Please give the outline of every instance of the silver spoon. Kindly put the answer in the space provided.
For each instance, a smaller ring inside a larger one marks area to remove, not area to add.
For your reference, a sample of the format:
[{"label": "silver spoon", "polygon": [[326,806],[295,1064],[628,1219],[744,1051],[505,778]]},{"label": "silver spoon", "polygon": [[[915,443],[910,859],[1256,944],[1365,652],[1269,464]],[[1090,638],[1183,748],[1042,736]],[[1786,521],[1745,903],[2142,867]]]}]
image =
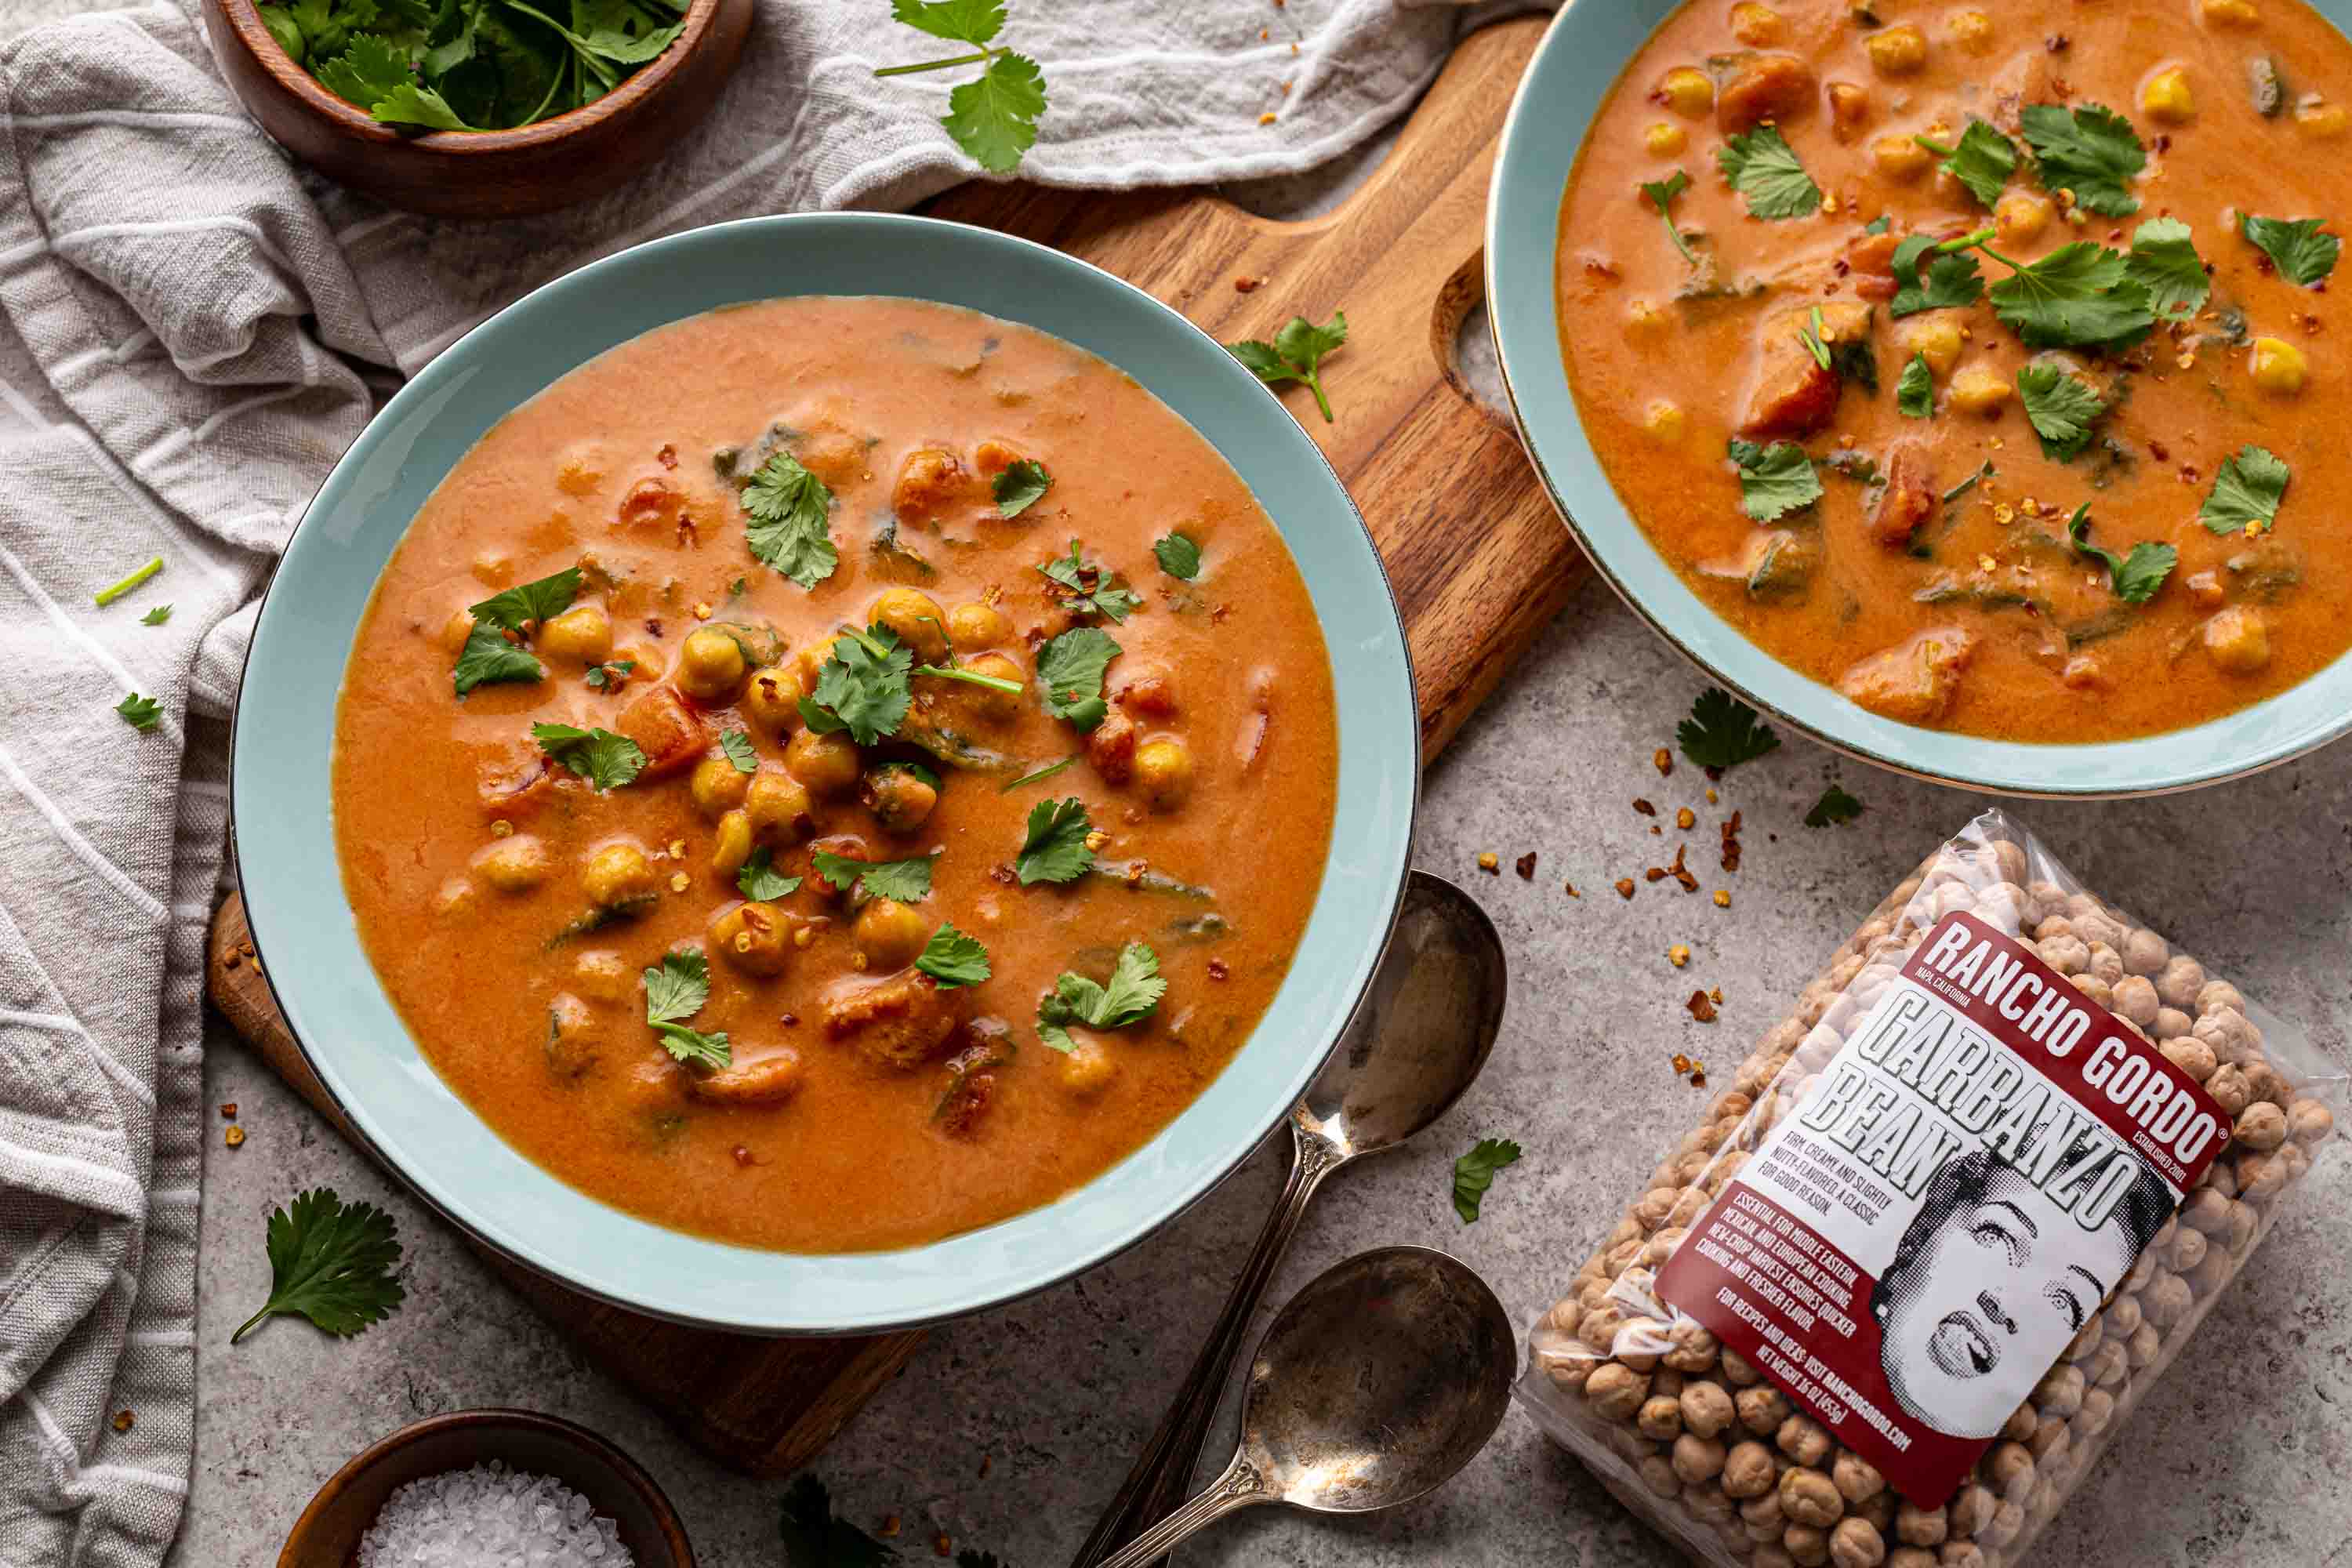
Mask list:
[{"label": "silver spoon", "polygon": [[1441,878],[1412,871],[1396,925],[1367,994],[1325,1066],[1290,1116],[1294,1156],[1286,1186],[1240,1274],[1211,1335],[1152,1438],[1073,1560],[1071,1568],[1089,1568],[1183,1499],[1243,1333],[1321,1181],[1343,1164],[1404,1142],[1447,1111],[1482,1069],[1499,1030],[1507,986],[1504,949],[1489,918],[1466,894]]},{"label": "silver spoon", "polygon": [[1483,1448],[1502,1421],[1517,1363],[1515,1331],[1498,1300],[1475,1271],[1443,1253],[1412,1246],[1362,1253],[1327,1270],[1283,1308],[1258,1347],[1244,1386],[1240,1447],[1222,1475],[1201,1493],[1106,1561],[1101,1568],[1142,1568],[1216,1518],[1251,1505],[1277,1501],[1318,1513],[1356,1513],[1388,1508],[1420,1497],[1453,1477]]}]

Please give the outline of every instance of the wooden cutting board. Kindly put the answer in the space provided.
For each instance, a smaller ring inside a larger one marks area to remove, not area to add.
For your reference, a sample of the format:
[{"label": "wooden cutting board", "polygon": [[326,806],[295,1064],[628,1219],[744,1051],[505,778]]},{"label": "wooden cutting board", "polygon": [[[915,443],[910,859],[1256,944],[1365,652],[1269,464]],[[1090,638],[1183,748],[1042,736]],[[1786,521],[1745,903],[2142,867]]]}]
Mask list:
[{"label": "wooden cutting board", "polygon": [[[1513,91],[1545,24],[1531,17],[1488,27],[1465,41],[1429,91],[1383,164],[1335,212],[1300,223],[1263,220],[1198,190],[1105,195],[975,183],[945,195],[932,214],[1023,235],[1092,261],[1159,296],[1220,339],[1270,338],[1287,317],[1347,311],[1350,342],[1322,368],[1337,422],[1327,426],[1302,388],[1286,396],[1356,499],[1386,564],[1405,617],[1415,668],[1424,760],[1433,757],[1591,571],[1551,509],[1506,420],[1474,401],[1454,365],[1453,344],[1463,316],[1482,299],[1482,236],[1492,154]],[[775,1340],[680,1327],[592,1300],[485,1250],[486,1259],[542,1315],[720,1462],[755,1475],[782,1474],[805,1464],[922,1342],[918,1332],[857,1339]],[[230,898],[214,921],[208,991],[234,1029],[348,1137],[361,1142],[308,1068],[257,968],[240,899]]]}]

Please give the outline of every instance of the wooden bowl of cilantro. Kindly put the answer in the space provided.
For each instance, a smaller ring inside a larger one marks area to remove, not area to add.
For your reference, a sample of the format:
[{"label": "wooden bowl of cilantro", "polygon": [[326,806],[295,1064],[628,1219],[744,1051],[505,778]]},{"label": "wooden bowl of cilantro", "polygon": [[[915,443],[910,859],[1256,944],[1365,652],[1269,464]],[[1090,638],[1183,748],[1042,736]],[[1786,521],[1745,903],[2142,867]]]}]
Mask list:
[{"label": "wooden bowl of cilantro", "polygon": [[215,52],[233,89],[270,136],[304,162],[349,187],[406,211],[451,217],[509,217],[548,212],[614,189],[676,143],[708,112],[743,50],[755,0],[205,0],[204,15]]}]

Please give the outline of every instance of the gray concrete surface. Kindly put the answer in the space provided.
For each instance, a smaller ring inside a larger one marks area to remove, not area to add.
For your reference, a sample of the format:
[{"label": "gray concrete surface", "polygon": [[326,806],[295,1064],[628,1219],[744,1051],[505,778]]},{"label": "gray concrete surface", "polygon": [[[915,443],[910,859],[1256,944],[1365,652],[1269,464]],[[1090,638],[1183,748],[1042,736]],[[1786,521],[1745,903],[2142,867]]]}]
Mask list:
[{"label": "gray concrete surface", "polygon": [[[1712,808],[1695,769],[1659,781],[1649,759],[1705,682],[1601,587],[1586,590],[1427,778],[1416,863],[1472,888],[1504,930],[1514,971],[1505,1034],[1485,1080],[1423,1144],[1337,1180],[1309,1219],[1269,1299],[1276,1304],[1324,1267],[1369,1245],[1411,1241],[1447,1248],[1480,1269],[1519,1321],[1538,1312],[1696,1109],[1667,1061],[1679,1049],[1727,1068],[1849,928],[1916,858],[1985,802],[1875,771],[1798,740],[1727,778]],[[208,1099],[236,1103],[249,1140],[235,1152],[211,1137],[205,1176],[195,1469],[175,1568],[266,1563],[318,1483],[366,1443],[415,1416],[467,1406],[515,1404],[577,1418],[632,1450],[669,1490],[712,1568],[778,1565],[777,1482],[744,1480],[709,1462],[548,1330],[419,1205],[342,1142],[217,1026],[208,1042]],[[1281,1180],[1274,1151],[1263,1151],[1198,1207],[1123,1258],[1024,1304],[943,1329],[816,1464],[847,1518],[902,1517],[901,1552],[926,1562],[934,1531],[1024,1568],[1062,1563],[1157,1420]],[[2195,1342],[2200,1365],[2175,1369],[2038,1551],[2034,1562],[2138,1568],[2266,1568],[2352,1561],[2352,1157],[2339,1131],[2315,1177]],[[2161,801],[2020,810],[2064,858],[2345,1058],[2352,1011],[2352,794],[2340,749],[2234,785]],[[1488,1451],[1453,1486],[1394,1515],[1336,1523],[1264,1510],[1232,1521],[1185,1555],[1187,1564],[1652,1567],[1681,1561],[1515,1411]],[[385,1205],[402,1224],[410,1300],[390,1321],[345,1343],[282,1320],[233,1350],[226,1335],[268,1292],[262,1229],[270,1207],[319,1183]],[[1696,809],[1693,865],[1707,868],[1719,816],[1744,811],[1746,856],[1727,911],[1659,884],[1622,903],[1607,884],[1665,857],[1630,799]],[[1516,1136],[1527,1158],[1500,1175],[1478,1226],[1463,1227],[1449,1206],[1450,1163],[1475,1137]],[[1853,826],[1808,831],[1799,818],[1832,777],[1868,805]],[[0,36],[48,16],[96,8],[92,0],[4,0]],[[1693,984],[1722,986],[1723,1017],[1700,1026],[1679,1006]],[[1533,848],[1539,869],[1523,883],[1507,864]],[[1679,973],[1663,956],[1678,941],[1695,952]],[[1481,850],[1504,858],[1500,877],[1475,870]]]}]

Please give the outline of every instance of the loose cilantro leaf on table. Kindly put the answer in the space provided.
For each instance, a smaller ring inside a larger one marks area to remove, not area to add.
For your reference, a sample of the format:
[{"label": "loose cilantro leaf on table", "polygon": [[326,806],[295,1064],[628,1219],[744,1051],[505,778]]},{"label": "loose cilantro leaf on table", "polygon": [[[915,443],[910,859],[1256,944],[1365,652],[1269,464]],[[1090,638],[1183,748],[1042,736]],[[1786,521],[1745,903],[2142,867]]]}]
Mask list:
[{"label": "loose cilantro leaf on table", "polygon": [[2053,364],[2035,363],[2020,367],[2015,380],[2026,414],[2040,440],[2044,455],[2054,461],[2067,461],[2079,455],[2091,440],[2091,426],[2105,411],[2106,404],[2099,393],[2081,379]]},{"label": "loose cilantro leaf on table", "polygon": [[1279,330],[1271,344],[1260,340],[1247,340],[1227,344],[1228,351],[1264,383],[1274,387],[1293,380],[1308,386],[1327,424],[1334,422],[1334,414],[1319,377],[1320,361],[1347,342],[1348,328],[1344,311],[1335,310],[1331,322],[1318,327],[1303,316],[1294,316]]},{"label": "loose cilantro leaf on table", "polygon": [[1780,219],[1811,216],[1820,208],[1822,195],[1777,127],[1765,124],[1731,139],[1716,155],[1725,177],[1742,196],[1750,214],[1758,218]]},{"label": "loose cilantro leaf on table", "polygon": [[859,745],[872,745],[883,737],[897,732],[911,703],[910,678],[912,655],[887,627],[876,624],[862,633],[848,629],[832,646],[832,652],[820,669],[814,691],[797,705],[804,721],[821,733],[846,730]]},{"label": "loose cilantro leaf on table", "polygon": [[746,538],[752,555],[807,590],[832,576],[839,558],[828,527],[833,497],[828,487],[788,452],[779,450],[769,458],[744,486],[740,499],[747,516]]},{"label": "loose cilantro leaf on table", "polygon": [[1897,382],[1896,395],[1898,409],[1903,416],[1914,418],[1927,418],[1933,416],[1935,393],[1932,372],[1923,353],[1916,353],[1906,364]]},{"label": "loose cilantro leaf on table", "polygon": [[1150,1014],[1164,994],[1168,982],[1159,976],[1157,954],[1146,944],[1132,942],[1122,947],[1108,984],[1100,984],[1078,973],[1065,971],[1057,978],[1055,990],[1040,999],[1036,1022],[1041,1039],[1051,1048],[1066,1053],[1076,1047],[1066,1028],[1074,1023],[1097,1029],[1113,1029],[1139,1020]]},{"label": "loose cilantro leaf on table", "polygon": [[1022,886],[1038,882],[1065,883],[1082,876],[1093,863],[1096,856],[1086,841],[1094,829],[1085,805],[1075,796],[1055,801],[1042,801],[1033,807],[1027,817],[1025,837],[1014,864]]},{"label": "loose cilantro leaf on table", "polygon": [[234,1332],[229,1342],[236,1344],[269,1316],[299,1313],[326,1333],[347,1338],[381,1321],[404,1300],[404,1289],[390,1274],[402,1257],[394,1218],[368,1203],[343,1204],[332,1190],[321,1188],[299,1194],[287,1207],[274,1210],[267,1225],[267,1248],[272,1272],[271,1292],[262,1308]]},{"label": "loose cilantro leaf on table", "polygon": [[168,602],[152,607],[141,617],[141,624],[148,626],[160,626],[169,621],[174,606]]},{"label": "loose cilantro leaf on table", "polygon": [[1769,726],[1759,723],[1757,710],[1717,688],[1709,688],[1696,699],[1691,715],[1678,723],[1677,741],[1686,759],[1702,767],[1726,769],[1761,756],[1777,748],[1780,740]]},{"label": "loose cilantro leaf on table", "polygon": [[1523,1152],[1519,1144],[1510,1140],[1485,1139],[1477,1142],[1470,1152],[1456,1160],[1454,1170],[1453,1202],[1464,1224],[1475,1223],[1480,1216],[1483,1200],[1499,1170],[1518,1162]]},{"label": "loose cilantro leaf on table", "polygon": [[1671,210],[1672,201],[1691,184],[1685,172],[1677,167],[1666,180],[1641,183],[1640,190],[1657,210],[1672,243],[1692,267],[1699,266],[1699,258],[1673,220]]},{"label": "loose cilantro leaf on table", "polygon": [[132,691],[113,709],[126,722],[141,732],[151,731],[157,728],[161,721],[163,710],[161,700]]},{"label": "loose cilantro leaf on table", "polygon": [[755,773],[758,768],[758,759],[748,732],[740,729],[724,731],[719,737],[719,743],[725,757],[739,773],[748,774]]},{"label": "loose cilantro leaf on table", "polygon": [[2241,214],[2240,234],[2267,255],[2284,277],[2306,288],[2328,277],[2336,264],[2342,244],[2337,237],[2323,232],[2325,218],[2289,220]]},{"label": "loose cilantro leaf on table", "polygon": [[992,483],[992,495],[1001,517],[1008,520],[1019,515],[1045,496],[1053,485],[1052,477],[1043,465],[1035,460],[1024,458],[1011,463],[995,476]]},{"label": "loose cilantro leaf on table", "polygon": [[2112,590],[2128,604],[2142,604],[2154,595],[2177,564],[2177,550],[2168,543],[2144,542],[2135,544],[2127,556],[2119,556],[2087,542],[2090,506],[2086,501],[2072,515],[2067,527],[2068,540],[2077,553],[2099,562],[2109,572]]},{"label": "loose cilantro leaf on table", "polygon": [[772,850],[764,846],[754,850],[739,869],[736,879],[739,889],[749,900],[768,901],[786,897],[798,889],[803,880],[800,877],[784,875],[773,869]]},{"label": "loose cilantro leaf on table", "polygon": [[1078,627],[1055,637],[1044,645],[1037,655],[1037,670],[1047,714],[1066,721],[1081,731],[1093,731],[1106,716],[1108,709],[1101,691],[1108,663],[1121,652],[1120,644],[1096,627]]},{"label": "loose cilantro leaf on table", "polygon": [[938,981],[942,990],[980,984],[989,979],[992,972],[987,950],[980,941],[948,923],[934,931],[915,961],[915,968]]},{"label": "loose cilantro leaf on table", "polygon": [[2070,110],[2062,105],[2045,103],[2024,106],[2020,114],[2021,130],[2036,158],[2039,176],[2049,191],[2072,190],[2076,205],[2107,216],[2126,216],[2138,210],[2140,203],[2128,190],[2128,183],[2146,167],[2146,152],[2126,119],[2095,103]]},{"label": "loose cilantro leaf on table", "polygon": [[854,884],[862,884],[866,894],[906,903],[919,902],[929,895],[932,882],[932,861],[928,856],[888,861],[866,861],[819,850],[811,858],[814,872],[838,890],[848,891]]},{"label": "loose cilantro leaf on table", "polygon": [[1944,158],[1940,167],[1965,186],[1983,206],[1992,207],[2019,162],[2015,146],[2005,135],[1982,120],[1971,120],[1957,146],[1947,146],[1922,135],[1915,138],[1917,144]]},{"label": "loose cilantro leaf on table", "polygon": [[1852,821],[1864,811],[1864,804],[1832,782],[1802,819],[1805,826],[1820,828]]},{"label": "loose cilantro leaf on table", "polygon": [[1824,493],[1817,472],[1801,445],[1784,440],[1766,446],[1735,437],[1728,443],[1728,457],[1738,466],[1744,511],[1757,521],[1769,522],[1814,503]]},{"label": "loose cilantro leaf on table", "polygon": [[1011,173],[1035,141],[1037,121],[1048,104],[1043,75],[1035,60],[992,44],[1006,21],[1003,0],[893,0],[893,19],[933,37],[975,46],[978,52],[876,69],[877,79],[976,64],[985,66],[981,76],[951,89],[949,113],[940,121],[956,144],[991,173]]},{"label": "loose cilantro leaf on table", "polygon": [[1154,556],[1163,572],[1180,580],[1189,582],[1196,580],[1202,564],[1202,557],[1199,544],[1184,534],[1173,532],[1154,542]]},{"label": "loose cilantro leaf on table", "polygon": [[532,735],[545,753],[572,773],[589,781],[599,794],[628,784],[644,770],[649,759],[635,741],[602,728],[585,729],[561,723],[539,722],[532,725]]},{"label": "loose cilantro leaf on table", "polygon": [[658,1033],[665,1049],[677,1061],[714,1068],[724,1068],[731,1064],[731,1047],[725,1032],[702,1034],[685,1024],[708,1002],[709,990],[708,960],[700,949],[688,948],[666,953],[659,965],[642,971],[646,998],[646,1022]]},{"label": "loose cilantro leaf on table", "polygon": [[2216,476],[2214,487],[2200,510],[2197,520],[2213,533],[2226,535],[2254,525],[2258,532],[2273,525],[2291,475],[2287,464],[2263,447],[2250,444],[2224,461]]},{"label": "loose cilantro leaf on table", "polygon": [[834,1517],[826,1488],[812,1474],[804,1471],[794,1479],[782,1501],[781,1525],[786,1568],[884,1568],[898,1560],[896,1552],[845,1521]]},{"label": "loose cilantro leaf on table", "polygon": [[1122,623],[1140,602],[1139,595],[1116,584],[1117,579],[1108,568],[1083,559],[1079,540],[1072,539],[1067,556],[1051,560],[1036,568],[1045,575],[1069,591],[1072,610],[1097,612],[1115,623]]},{"label": "loose cilantro leaf on table", "polygon": [[2175,218],[2159,217],[2147,220],[2135,230],[2126,273],[2146,291],[2151,310],[2160,319],[2187,318],[2204,305],[2210,293],[2210,284],[2202,261],[2195,248],[2189,226]]}]

